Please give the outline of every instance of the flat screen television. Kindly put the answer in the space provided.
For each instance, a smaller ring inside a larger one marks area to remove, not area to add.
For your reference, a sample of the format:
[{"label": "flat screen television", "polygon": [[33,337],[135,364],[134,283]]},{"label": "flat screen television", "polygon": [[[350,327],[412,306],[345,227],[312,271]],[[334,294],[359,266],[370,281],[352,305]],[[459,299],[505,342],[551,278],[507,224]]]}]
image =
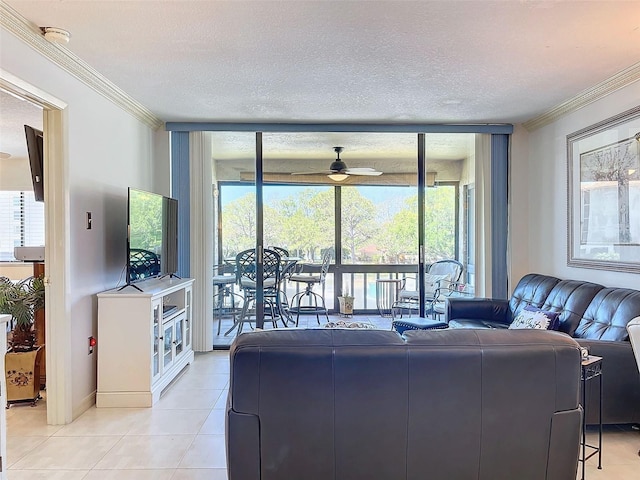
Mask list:
[{"label": "flat screen television", "polygon": [[25,131],[28,154],[33,186],[35,201],[44,201],[44,187],[43,176],[44,170],[43,147],[43,132],[27,125],[24,125]]},{"label": "flat screen television", "polygon": [[178,203],[175,199],[161,195],[132,188],[128,188],[127,269],[127,285],[149,278],[176,274],[178,267],[178,222]]}]

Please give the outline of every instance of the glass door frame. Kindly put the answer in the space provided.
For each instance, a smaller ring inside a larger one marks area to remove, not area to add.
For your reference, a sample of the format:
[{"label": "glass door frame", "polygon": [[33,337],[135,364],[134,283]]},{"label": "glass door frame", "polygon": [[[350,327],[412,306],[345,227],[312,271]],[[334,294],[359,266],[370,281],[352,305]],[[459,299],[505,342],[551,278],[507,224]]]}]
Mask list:
[{"label": "glass door frame", "polygon": [[[256,242],[258,278],[258,294],[257,305],[258,313],[263,322],[264,304],[261,279],[263,244],[263,206],[262,195],[263,179],[262,136],[263,132],[303,132],[382,133],[386,132],[405,133],[413,133],[419,136],[418,156],[419,228],[424,228],[424,188],[426,172],[424,168],[425,144],[424,133],[458,133],[491,134],[497,152],[492,151],[492,165],[491,180],[498,180],[498,190],[494,186],[491,205],[493,216],[500,218],[502,222],[492,222],[491,238],[502,240],[496,243],[505,243],[507,232],[497,230],[505,227],[507,215],[508,148],[510,135],[513,131],[513,125],[508,124],[478,125],[471,124],[443,125],[419,124],[386,125],[382,124],[350,124],[236,123],[168,122],[165,127],[171,134],[171,165],[172,197],[179,199],[182,227],[180,232],[179,253],[179,275],[189,277],[189,266],[190,254],[189,237],[190,227],[189,221],[191,206],[189,200],[190,193],[189,174],[189,132],[209,131],[246,132],[256,132],[256,154],[255,159],[257,234]],[[424,230],[418,234],[419,239],[420,315],[424,317]],[[499,252],[494,250],[491,267],[494,276],[506,281],[507,275],[506,250]],[[498,287],[500,297],[506,291],[508,285],[497,285]],[[339,248],[340,242],[336,242],[336,253]],[[338,201],[335,209],[339,208]],[[337,225],[336,232],[340,232]]]}]

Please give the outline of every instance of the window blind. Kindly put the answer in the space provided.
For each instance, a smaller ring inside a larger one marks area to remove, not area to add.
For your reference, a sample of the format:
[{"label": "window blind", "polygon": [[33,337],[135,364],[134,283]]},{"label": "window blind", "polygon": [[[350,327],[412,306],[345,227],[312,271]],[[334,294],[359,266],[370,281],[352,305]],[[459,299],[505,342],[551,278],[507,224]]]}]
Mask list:
[{"label": "window blind", "polygon": [[35,201],[32,191],[0,191],[0,261],[15,261],[14,252],[14,246],[37,246],[44,245],[45,230],[44,217],[44,203]]}]

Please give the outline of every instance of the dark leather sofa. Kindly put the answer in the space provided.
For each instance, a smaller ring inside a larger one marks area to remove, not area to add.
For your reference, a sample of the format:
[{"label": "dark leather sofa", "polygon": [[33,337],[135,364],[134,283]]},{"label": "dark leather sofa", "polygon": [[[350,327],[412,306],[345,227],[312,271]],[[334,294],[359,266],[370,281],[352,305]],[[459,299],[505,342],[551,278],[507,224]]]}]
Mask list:
[{"label": "dark leather sofa", "polygon": [[[640,423],[640,389],[634,357],[625,324],[634,318],[640,316],[640,291],[622,288],[608,288],[598,284],[574,280],[565,280],[541,274],[528,274],[521,279],[509,300],[462,298],[452,298],[448,300],[445,316],[449,326],[455,328],[506,328],[527,304],[549,311],[560,312],[560,325],[559,330],[575,338],[580,345],[589,348],[591,354],[603,357],[602,369],[603,373],[603,424]],[[587,388],[587,423],[596,424],[599,400],[598,382],[589,382]]]},{"label": "dark leather sofa", "polygon": [[423,480],[477,479],[482,480],[564,480],[576,478],[582,409],[579,405],[580,352],[577,343],[566,335],[542,331],[468,330],[413,331],[401,336],[391,331],[342,329],[288,330],[281,329],[240,335],[230,349],[231,372],[226,421],[227,463],[229,480]]}]

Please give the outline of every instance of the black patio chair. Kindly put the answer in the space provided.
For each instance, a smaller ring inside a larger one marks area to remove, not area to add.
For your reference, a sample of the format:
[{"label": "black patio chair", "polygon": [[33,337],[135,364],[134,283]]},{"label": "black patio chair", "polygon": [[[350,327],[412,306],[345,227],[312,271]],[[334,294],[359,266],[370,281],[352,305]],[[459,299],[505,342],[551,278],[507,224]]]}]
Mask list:
[{"label": "black patio chair", "polygon": [[[328,312],[324,298],[325,290],[325,281],[332,256],[330,252],[326,252],[324,256],[320,272],[311,274],[298,273],[290,276],[289,281],[306,284],[305,289],[292,297],[290,311],[296,314],[296,326],[298,326],[299,320],[300,313],[315,313],[318,324],[320,326],[319,314],[324,314],[329,322]],[[315,285],[320,285],[322,290],[322,294],[318,294],[312,290]],[[308,305],[302,305],[302,299],[308,296]]]},{"label": "black patio chair", "polygon": [[[255,249],[249,249],[239,253],[236,257],[236,280],[243,293],[243,307],[240,315],[234,324],[225,334],[229,333],[237,326],[238,334],[242,333],[243,323],[248,323],[252,329],[251,322],[257,320],[255,304],[257,295],[257,274]],[[281,256],[276,252],[269,249],[263,249],[263,272],[262,277],[264,302],[265,306],[264,313],[270,316],[274,328],[276,328],[279,318],[286,327],[286,323],[280,311],[278,298],[279,294]]]},{"label": "black patio chair", "polygon": [[217,335],[220,335],[222,320],[225,315],[232,315],[235,324],[237,315],[240,311],[243,303],[243,296],[233,290],[236,280],[235,266],[228,263],[224,263],[214,266],[214,272],[212,282],[215,289],[213,299],[213,310],[214,320],[218,320],[218,326]]}]

